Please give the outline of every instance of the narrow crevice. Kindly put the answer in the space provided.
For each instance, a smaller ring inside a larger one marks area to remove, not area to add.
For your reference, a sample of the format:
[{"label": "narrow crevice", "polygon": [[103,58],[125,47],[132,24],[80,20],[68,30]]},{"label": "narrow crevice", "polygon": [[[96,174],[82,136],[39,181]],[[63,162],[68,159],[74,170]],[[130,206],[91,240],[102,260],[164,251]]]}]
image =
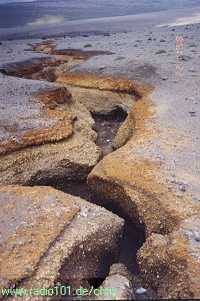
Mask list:
[{"label": "narrow crevice", "polygon": [[[130,218],[114,200],[110,199],[106,199],[99,194],[95,194],[87,183],[87,181],[72,181],[59,180],[49,183],[54,187],[64,192],[74,196],[80,197],[94,204],[105,207],[106,209],[123,218],[125,222],[124,230],[121,244],[119,247],[119,262],[123,263],[129,270],[133,277],[133,286],[135,291],[141,287],[140,275],[137,263],[137,253],[145,241],[145,225],[138,223],[137,219]],[[94,128],[98,136],[96,143],[102,150],[104,156],[113,151],[112,146],[112,142],[119,128],[126,118],[127,114],[122,108],[118,107],[108,114],[100,114],[92,113],[93,119],[95,120],[95,124]],[[136,299],[150,299],[155,294],[148,287],[144,294],[140,295],[136,295]],[[90,286],[99,287],[105,279],[86,279]]]},{"label": "narrow crevice", "polygon": [[[51,186],[57,189],[74,196],[80,197],[94,204],[105,207],[106,209],[123,218],[125,221],[124,231],[121,243],[119,247],[119,261],[125,265],[134,277],[139,277],[139,272],[137,264],[137,252],[145,241],[145,229],[144,225],[139,225],[135,219],[135,221],[125,214],[120,206],[117,206],[116,202],[111,199],[107,200],[101,196],[93,192],[88,184],[86,179],[89,172],[87,172],[85,180],[79,180],[81,181],[65,179],[62,177],[53,178],[39,183],[41,185],[46,185]],[[127,117],[127,113],[122,107],[117,107],[107,114],[91,112],[93,118],[95,122],[93,129],[97,132],[97,137],[96,144],[102,149],[102,156],[107,155],[113,151],[112,142],[116,135],[118,130]],[[86,279],[90,286],[97,287],[101,285],[104,279]],[[35,186],[35,182],[30,184]],[[136,286],[134,282],[132,286]]]},{"label": "narrow crevice", "polygon": [[95,287],[93,288],[98,288],[100,285],[101,287],[101,285],[104,280],[105,279],[99,278],[91,278],[87,280],[90,286]]},{"label": "narrow crevice", "polygon": [[[138,227],[137,224],[132,222],[131,219],[122,212],[121,208],[116,205],[116,203],[111,200],[106,200],[99,195],[95,195],[91,190],[89,185],[87,184],[87,180],[75,181],[69,181],[68,179],[58,178],[52,178],[51,180],[39,183],[41,184],[55,187],[57,189],[74,196],[80,197],[90,202],[104,207],[110,211],[125,219],[124,235],[122,241],[120,249],[120,257],[119,255],[120,262],[124,263],[133,274],[136,275],[138,274],[138,270],[136,260],[136,253],[143,243],[145,238],[144,227]],[[112,146],[112,142],[119,128],[128,115],[122,108],[118,107],[111,112],[107,114],[101,114],[91,113],[95,121],[95,125],[94,128],[97,133],[97,139],[96,144],[102,149],[103,155],[107,155],[109,153],[113,151]]]},{"label": "narrow crevice", "polygon": [[[46,180],[41,179],[40,183],[33,180],[29,185],[48,185],[64,192],[81,198],[98,205],[103,206],[110,211],[125,219],[125,223],[123,236],[121,244],[119,247],[119,262],[124,263],[125,265],[134,277],[138,277],[139,274],[136,257],[137,257],[137,252],[145,241],[145,228],[143,224],[139,224],[135,218],[135,220],[125,215],[121,207],[116,204],[111,198],[107,200],[100,195],[94,194],[87,183],[86,178],[90,171],[87,169],[85,176],[85,180],[77,181],[70,181],[62,176]],[[127,113],[121,106],[116,106],[110,113],[101,113],[91,112],[92,116],[95,122],[93,129],[97,132],[97,136],[96,145],[101,148],[103,156],[107,155],[113,151],[112,143],[120,127],[127,117]],[[21,77],[39,79],[37,80],[44,79],[48,81],[55,81],[55,71],[57,66],[66,63],[66,61],[58,61],[56,60],[50,63],[44,59],[42,67],[40,59],[36,59],[31,67],[28,61],[19,66],[15,65],[9,68],[0,70],[3,74]],[[99,287],[102,283],[104,279],[99,278],[95,279],[87,279],[90,286]],[[63,50],[55,55],[66,55],[66,51]]]},{"label": "narrow crevice", "polygon": [[[135,222],[122,212],[121,208],[117,206],[115,201],[109,200],[104,199],[99,195],[93,193],[86,181],[69,181],[61,183],[60,181],[56,188],[64,192],[75,196],[80,197],[90,202],[99,206],[102,206],[108,210],[121,217],[124,218],[125,222],[123,235],[119,249],[119,256],[118,262],[122,263],[126,266],[133,277],[133,283],[134,291],[141,287],[140,276],[138,267],[137,262],[137,253],[145,241],[145,228],[143,224],[138,224],[136,220]],[[90,286],[99,287],[105,279],[100,279],[93,279],[87,280]],[[154,292],[147,288],[146,292],[142,296],[143,299],[149,299],[153,296]],[[141,295],[136,297],[136,299],[140,299]]]}]

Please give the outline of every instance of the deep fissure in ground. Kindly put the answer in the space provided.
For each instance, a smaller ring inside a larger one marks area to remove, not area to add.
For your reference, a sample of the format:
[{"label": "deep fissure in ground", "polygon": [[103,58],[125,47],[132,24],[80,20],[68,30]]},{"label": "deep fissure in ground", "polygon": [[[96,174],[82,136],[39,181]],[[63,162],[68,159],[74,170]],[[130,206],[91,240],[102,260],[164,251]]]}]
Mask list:
[{"label": "deep fissure in ground", "polygon": [[[66,193],[76,196],[80,197],[90,202],[104,207],[110,211],[125,219],[124,233],[120,247],[119,262],[124,263],[129,270],[133,275],[138,275],[138,269],[136,259],[136,254],[137,252],[144,242],[145,238],[144,228],[131,221],[129,217],[125,215],[117,205],[112,200],[108,200],[102,199],[100,195],[94,195],[89,186],[86,179],[79,181],[72,181],[66,180],[62,178],[54,178],[44,184],[49,185],[54,187]],[[95,121],[95,125],[94,128],[97,133],[97,139],[96,144],[102,149],[103,155],[106,155],[113,151],[112,146],[112,142],[119,128],[126,118],[127,114],[122,108],[117,108],[108,114],[99,114],[93,113],[92,115]],[[99,283],[105,279],[97,279],[92,281],[93,285],[95,283]]]},{"label": "deep fissure in ground", "polygon": [[[110,199],[102,199],[100,195],[94,195],[89,186],[86,179],[79,181],[70,181],[66,179],[57,177],[44,182],[45,181],[29,183],[29,185],[46,185],[54,187],[66,193],[80,197],[92,203],[102,206],[121,217],[125,219],[125,223],[123,236],[121,244],[119,247],[119,258],[118,262],[124,263],[133,276],[138,276],[139,273],[137,265],[136,256],[137,252],[145,241],[145,231],[144,226],[132,221],[131,219],[122,212],[121,208],[117,207],[116,203]],[[112,142],[116,135],[118,130],[127,117],[127,112],[120,107],[117,107],[109,113],[105,114],[90,112],[95,122],[93,129],[97,132],[97,136],[96,145],[100,147],[102,151],[102,157],[109,154],[113,151]],[[104,279],[87,279],[90,285],[98,288],[107,276],[105,275]],[[133,282],[133,287],[137,288],[138,284]],[[18,76],[15,74],[9,74],[11,75]],[[109,267],[106,267],[108,272]],[[21,77],[21,74],[17,75]],[[46,77],[45,80],[49,80]],[[151,292],[149,295],[152,296]]]}]

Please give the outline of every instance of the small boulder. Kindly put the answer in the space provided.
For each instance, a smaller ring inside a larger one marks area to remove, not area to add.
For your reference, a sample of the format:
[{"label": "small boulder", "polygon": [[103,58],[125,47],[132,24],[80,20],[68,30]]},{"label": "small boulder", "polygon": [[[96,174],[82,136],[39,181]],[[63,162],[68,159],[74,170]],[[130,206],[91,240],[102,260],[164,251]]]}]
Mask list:
[{"label": "small boulder", "polygon": [[182,61],[188,61],[192,59],[192,57],[185,55],[181,55],[177,58]]},{"label": "small boulder", "polygon": [[100,288],[102,293],[98,296],[97,295],[96,300],[132,300],[135,298],[133,290],[132,281],[132,277],[128,270],[127,269],[123,264],[118,263],[111,266],[109,274],[106,278],[102,284]]},{"label": "small boulder", "polygon": [[88,48],[92,47],[92,44],[86,44],[85,43],[84,48]]},{"label": "small boulder", "polygon": [[163,54],[167,52],[164,50],[157,50],[159,51],[155,52],[156,55],[161,54]]}]

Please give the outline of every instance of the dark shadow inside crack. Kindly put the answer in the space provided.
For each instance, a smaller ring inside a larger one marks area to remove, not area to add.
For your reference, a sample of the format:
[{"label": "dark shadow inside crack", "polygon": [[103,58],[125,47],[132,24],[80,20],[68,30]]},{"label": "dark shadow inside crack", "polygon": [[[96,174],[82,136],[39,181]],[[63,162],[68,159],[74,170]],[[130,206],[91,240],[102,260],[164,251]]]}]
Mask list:
[{"label": "dark shadow inside crack", "polygon": [[113,151],[112,144],[112,142],[116,135],[118,130],[127,117],[127,113],[124,109],[120,107],[116,107],[115,109],[108,114],[102,114],[92,113],[92,116],[95,121],[95,125],[93,129],[97,132],[98,136],[97,137],[96,144],[101,148],[103,155],[104,156],[108,154]]},{"label": "dark shadow inside crack", "polygon": [[[145,240],[145,232],[142,226],[138,227],[137,222],[133,223],[127,215],[122,212],[121,208],[116,205],[116,203],[111,200],[107,200],[100,195],[94,194],[87,182],[86,178],[84,180],[69,180],[69,178],[65,178],[56,176],[50,179],[41,179],[39,182],[34,180],[28,185],[42,185],[51,186],[55,188],[71,195],[79,197],[97,205],[103,206],[110,211],[125,219],[124,235],[123,236],[121,245],[119,248],[119,262],[124,263],[132,274],[137,275],[138,273],[138,269],[136,260],[136,256],[137,252]],[[98,134],[96,143],[102,150],[103,156],[104,156],[113,151],[112,142],[119,128],[127,116],[127,112],[120,107],[115,107],[117,108],[107,114],[100,114],[92,113],[95,123],[94,129]],[[85,177],[88,175],[90,171],[88,171]]]},{"label": "dark shadow inside crack", "polygon": [[[90,202],[99,206],[102,206],[113,213],[123,218],[124,218],[125,222],[123,234],[119,248],[118,262],[123,263],[127,267],[133,278],[132,284],[135,291],[141,287],[140,272],[137,263],[137,253],[145,241],[145,226],[142,224],[138,224],[136,220],[135,223],[130,217],[126,215],[116,203],[111,199],[104,199],[101,195],[93,193],[86,181],[67,181],[62,183],[61,182],[57,183],[56,188],[66,193],[70,194],[74,196],[80,197]],[[95,278],[85,279],[89,284],[90,288],[92,286],[95,288],[100,287],[107,276],[109,271],[109,266],[101,268],[105,271],[100,278]],[[141,300],[154,298],[155,294],[150,288],[146,287],[146,291],[141,295],[136,295],[136,299]]]},{"label": "dark shadow inside crack", "polygon": [[145,241],[145,230],[143,225],[138,225],[135,221],[135,223],[123,212],[122,212],[120,207],[116,205],[116,203],[111,200],[107,200],[103,199],[103,203],[101,196],[93,193],[86,181],[58,181],[57,183],[53,183],[57,189],[74,196],[80,197],[90,202],[104,207],[108,210],[121,217],[125,219],[124,234],[122,240],[121,246],[120,247],[119,262],[123,263],[126,265],[130,272],[137,276],[139,272],[137,264],[136,257],[137,252]]}]

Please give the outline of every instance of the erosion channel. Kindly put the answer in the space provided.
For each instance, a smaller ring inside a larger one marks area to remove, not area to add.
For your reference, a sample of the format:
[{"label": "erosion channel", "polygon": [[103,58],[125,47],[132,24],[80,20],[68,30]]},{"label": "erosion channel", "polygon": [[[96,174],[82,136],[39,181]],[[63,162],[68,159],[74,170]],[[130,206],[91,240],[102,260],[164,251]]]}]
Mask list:
[{"label": "erosion channel", "polygon": [[[69,138],[75,146],[80,135],[88,139],[96,144],[96,151],[98,154],[98,159],[96,163],[100,163],[103,157],[107,156],[112,152],[126,144],[132,134],[134,120],[130,118],[129,113],[135,103],[139,101],[149,88],[141,86],[125,79],[118,80],[118,79],[105,76],[99,76],[95,74],[73,72],[73,67],[78,64],[96,55],[109,55],[110,53],[99,51],[84,51],[73,49],[65,49],[57,50],[56,45],[54,41],[46,41],[35,45],[30,45],[30,50],[44,54],[45,56],[17,63],[7,64],[0,70],[3,75],[54,83],[58,85],[54,88],[45,87],[41,91],[35,94],[35,97],[43,103],[48,109],[51,114],[53,111],[59,114],[66,110],[70,115],[70,119],[74,127],[74,134]],[[132,277],[131,281],[134,289],[133,297],[137,299],[151,298],[154,294],[151,289],[147,287],[144,290],[140,281],[140,274],[137,264],[137,252],[145,241],[145,226],[137,221],[132,219],[116,202],[112,200],[112,190],[108,199],[92,190],[91,184],[87,181],[88,175],[96,165],[85,166],[84,162],[79,165],[76,163],[69,165],[66,176],[66,169],[61,170],[60,175],[53,172],[45,176],[41,171],[28,178],[25,184],[30,186],[41,185],[50,186],[67,193],[81,198],[104,207],[121,217],[125,220],[123,236],[119,250],[118,262],[123,263],[128,269]],[[27,146],[33,146],[28,139],[23,138],[22,146],[12,141],[4,151],[9,153],[9,149],[22,149]],[[105,279],[109,271],[109,265],[103,268],[105,277],[97,279],[87,279],[90,286],[99,287]],[[51,141],[57,143],[57,137],[47,137],[47,144]],[[72,151],[76,152],[76,147],[72,147]],[[38,146],[43,142],[37,141]],[[63,140],[67,137],[63,133]],[[84,153],[78,155],[85,157]]]}]

